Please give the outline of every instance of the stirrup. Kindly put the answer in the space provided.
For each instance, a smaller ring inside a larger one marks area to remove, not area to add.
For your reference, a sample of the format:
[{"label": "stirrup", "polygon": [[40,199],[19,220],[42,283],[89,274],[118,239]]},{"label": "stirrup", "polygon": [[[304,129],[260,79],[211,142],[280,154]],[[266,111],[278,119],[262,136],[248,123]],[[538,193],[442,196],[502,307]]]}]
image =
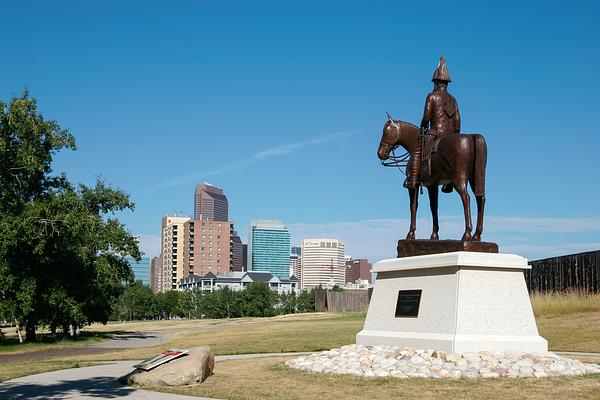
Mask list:
[{"label": "stirrup", "polygon": [[441,189],[443,193],[451,193],[453,190],[453,186],[450,184],[444,184]]}]

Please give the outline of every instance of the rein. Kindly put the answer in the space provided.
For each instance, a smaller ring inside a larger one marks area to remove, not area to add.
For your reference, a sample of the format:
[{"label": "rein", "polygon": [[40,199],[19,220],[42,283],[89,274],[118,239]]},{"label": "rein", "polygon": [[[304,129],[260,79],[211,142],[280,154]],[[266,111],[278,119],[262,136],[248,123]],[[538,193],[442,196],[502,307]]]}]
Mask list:
[{"label": "rein", "polygon": [[407,166],[411,154],[407,150],[403,155],[396,156],[394,151],[398,146],[397,144],[391,151],[389,156],[386,160],[381,160],[381,164],[386,167],[395,167],[399,169],[404,175],[406,175],[405,170]]}]

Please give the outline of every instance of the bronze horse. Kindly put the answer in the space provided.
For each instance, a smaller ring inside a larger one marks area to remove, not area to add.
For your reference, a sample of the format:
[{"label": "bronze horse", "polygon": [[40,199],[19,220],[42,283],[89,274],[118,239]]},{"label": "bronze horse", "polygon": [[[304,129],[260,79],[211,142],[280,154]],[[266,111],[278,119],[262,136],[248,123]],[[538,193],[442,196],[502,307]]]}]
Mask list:
[{"label": "bronze horse", "polygon": [[[483,221],[485,202],[485,173],[487,158],[487,148],[485,140],[481,134],[451,134],[441,138],[437,146],[437,151],[431,154],[430,173],[426,175],[422,173],[420,184],[427,187],[428,191],[433,222],[433,229],[430,240],[439,240],[438,209],[438,185],[443,184],[451,184],[460,195],[463,205],[465,221],[465,231],[462,237],[461,241],[480,241],[483,228]],[[411,154],[420,143],[421,139],[420,128],[412,124],[399,120],[395,120],[388,115],[388,120],[384,126],[382,138],[378,150],[378,157],[382,160],[389,158],[390,153],[396,146],[401,146]],[[411,218],[410,228],[406,240],[415,240],[416,216],[418,204],[418,187],[409,191]],[[467,183],[471,186],[471,190],[475,194],[477,206],[477,223],[475,233],[471,235],[472,227],[470,205],[470,198],[467,188]]]}]

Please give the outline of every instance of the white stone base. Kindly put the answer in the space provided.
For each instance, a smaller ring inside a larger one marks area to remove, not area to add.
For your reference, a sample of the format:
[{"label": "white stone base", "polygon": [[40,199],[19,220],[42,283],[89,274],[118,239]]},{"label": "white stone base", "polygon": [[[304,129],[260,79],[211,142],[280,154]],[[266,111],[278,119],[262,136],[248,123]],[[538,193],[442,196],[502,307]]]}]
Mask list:
[{"label": "white stone base", "polygon": [[[384,260],[376,264],[373,269],[377,276],[364,328],[356,337],[357,344],[426,348],[458,353],[485,351],[547,352],[547,341],[539,336],[522,271],[529,268],[526,259],[516,255],[467,252],[448,253]],[[395,317],[398,294],[400,290],[421,290],[418,317]]]}]

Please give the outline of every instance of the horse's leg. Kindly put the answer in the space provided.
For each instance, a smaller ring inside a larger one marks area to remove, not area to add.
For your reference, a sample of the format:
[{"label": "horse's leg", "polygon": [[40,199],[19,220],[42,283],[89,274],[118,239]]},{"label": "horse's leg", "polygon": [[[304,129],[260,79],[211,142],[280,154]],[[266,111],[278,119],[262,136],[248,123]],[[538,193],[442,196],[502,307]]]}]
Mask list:
[{"label": "horse's leg", "polygon": [[[483,231],[483,221],[485,205],[485,195],[481,196],[476,195],[477,211],[477,216],[476,229],[474,234],[472,238],[473,241],[481,241],[481,235]],[[472,189],[475,194],[475,190],[474,188],[475,184],[474,179],[470,179],[469,182]]]},{"label": "horse's leg", "polygon": [[473,238],[474,241],[481,241],[481,235],[483,231],[483,220],[484,216],[485,200],[486,202],[485,196],[476,196],[477,208],[477,212],[478,210],[476,229]]},{"label": "horse's leg", "polygon": [[427,187],[428,190],[430,207],[432,215],[433,225],[432,233],[430,239],[431,240],[439,240],[438,231],[439,231],[438,212],[438,201],[439,189],[438,185],[431,185]]},{"label": "horse's leg", "polygon": [[462,180],[462,182],[454,182],[454,186],[458,192],[462,200],[465,219],[465,231],[461,240],[464,241],[470,241],[471,239],[472,224],[471,220],[470,203],[470,198],[467,187],[466,180]]},{"label": "horse's leg", "polygon": [[414,189],[409,189],[410,205],[411,217],[410,228],[408,233],[405,240],[415,240],[416,222],[416,217],[418,205],[418,191],[419,187],[418,186]]}]

